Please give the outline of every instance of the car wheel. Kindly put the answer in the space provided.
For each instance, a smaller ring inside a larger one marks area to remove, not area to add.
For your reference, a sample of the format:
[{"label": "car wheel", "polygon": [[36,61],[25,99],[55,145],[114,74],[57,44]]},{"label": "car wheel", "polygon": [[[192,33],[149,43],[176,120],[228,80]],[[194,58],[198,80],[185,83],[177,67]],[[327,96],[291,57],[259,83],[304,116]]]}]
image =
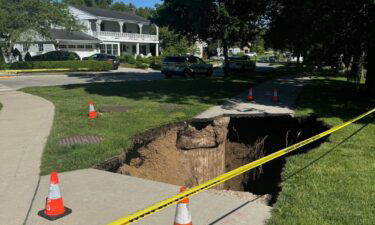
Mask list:
[{"label": "car wheel", "polygon": [[213,74],[213,69],[211,68],[209,69],[208,70],[206,75],[209,77],[211,77]]}]

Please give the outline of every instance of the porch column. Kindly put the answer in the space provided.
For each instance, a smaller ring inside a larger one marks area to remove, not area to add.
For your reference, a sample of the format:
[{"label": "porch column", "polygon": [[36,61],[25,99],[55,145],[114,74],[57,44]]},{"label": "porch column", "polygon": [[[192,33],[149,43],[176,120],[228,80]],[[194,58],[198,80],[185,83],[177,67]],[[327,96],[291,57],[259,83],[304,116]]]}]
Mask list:
[{"label": "porch column", "polygon": [[136,55],[137,57],[140,53],[140,44],[138,43],[136,43]]},{"label": "porch column", "polygon": [[156,24],[155,26],[156,30],[156,35],[159,40],[159,28]]},{"label": "porch column", "polygon": [[102,31],[99,29],[101,28],[101,24],[102,20],[97,20],[96,23],[96,31],[98,32]]},{"label": "porch column", "polygon": [[120,33],[123,33],[123,28],[124,22],[120,21],[117,23],[119,23],[120,29]]},{"label": "porch column", "polygon": [[138,24],[139,28],[139,33],[142,34],[142,30],[143,24]]},{"label": "porch column", "polygon": [[159,45],[157,42],[156,45],[155,52],[156,50],[155,55],[158,56],[159,56]]}]

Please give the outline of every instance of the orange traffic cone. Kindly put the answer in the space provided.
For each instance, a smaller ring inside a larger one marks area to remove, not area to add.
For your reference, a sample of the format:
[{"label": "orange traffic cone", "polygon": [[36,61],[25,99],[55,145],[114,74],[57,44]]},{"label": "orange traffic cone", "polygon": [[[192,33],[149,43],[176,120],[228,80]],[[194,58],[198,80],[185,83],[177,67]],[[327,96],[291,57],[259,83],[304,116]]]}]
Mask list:
[{"label": "orange traffic cone", "polygon": [[66,207],[64,207],[63,200],[60,192],[59,185],[59,181],[57,172],[53,171],[50,176],[50,183],[49,194],[46,200],[46,207],[45,209],[38,212],[38,215],[49,220],[55,220],[72,213],[72,210]]},{"label": "orange traffic cone", "polygon": [[251,87],[249,90],[249,92],[247,98],[248,101],[253,101],[254,100],[253,91]]},{"label": "orange traffic cone", "polygon": [[[177,205],[174,223],[174,225],[192,225],[191,215],[189,209],[189,198],[184,198],[186,199],[181,200]],[[180,193],[186,191],[186,187],[180,187]]]},{"label": "orange traffic cone", "polygon": [[97,114],[94,108],[94,102],[92,101],[90,101],[89,106],[89,119],[93,119],[97,118]]},{"label": "orange traffic cone", "polygon": [[272,101],[275,102],[279,102],[279,98],[277,89],[275,87],[274,92],[272,97]]}]

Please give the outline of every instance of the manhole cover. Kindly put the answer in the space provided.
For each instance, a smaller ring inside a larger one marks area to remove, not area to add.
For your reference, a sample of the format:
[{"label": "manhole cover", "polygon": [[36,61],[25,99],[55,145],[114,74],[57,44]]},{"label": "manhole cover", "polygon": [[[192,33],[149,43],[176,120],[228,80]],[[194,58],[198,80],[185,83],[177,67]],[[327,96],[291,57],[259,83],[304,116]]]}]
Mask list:
[{"label": "manhole cover", "polygon": [[124,106],[104,106],[99,109],[99,112],[104,113],[119,112],[128,112],[129,110],[129,108]]},{"label": "manhole cover", "polygon": [[61,145],[68,145],[83,144],[96,144],[100,143],[103,139],[103,138],[98,136],[92,135],[87,135],[83,136],[72,136],[63,138],[59,140],[58,144]]}]

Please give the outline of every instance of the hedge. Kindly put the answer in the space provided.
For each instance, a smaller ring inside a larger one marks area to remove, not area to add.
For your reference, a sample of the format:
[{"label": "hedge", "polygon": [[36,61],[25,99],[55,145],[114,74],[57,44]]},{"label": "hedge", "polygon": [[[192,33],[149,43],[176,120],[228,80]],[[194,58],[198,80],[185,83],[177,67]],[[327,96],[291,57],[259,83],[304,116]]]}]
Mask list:
[{"label": "hedge", "polygon": [[22,62],[18,62],[10,64],[0,64],[0,69],[16,70],[23,69],[69,69],[73,71],[76,71],[84,68],[89,70],[90,71],[104,71],[111,70],[112,68],[112,64],[107,62],[90,60],[80,61],[71,60],[67,61],[40,61]]}]

